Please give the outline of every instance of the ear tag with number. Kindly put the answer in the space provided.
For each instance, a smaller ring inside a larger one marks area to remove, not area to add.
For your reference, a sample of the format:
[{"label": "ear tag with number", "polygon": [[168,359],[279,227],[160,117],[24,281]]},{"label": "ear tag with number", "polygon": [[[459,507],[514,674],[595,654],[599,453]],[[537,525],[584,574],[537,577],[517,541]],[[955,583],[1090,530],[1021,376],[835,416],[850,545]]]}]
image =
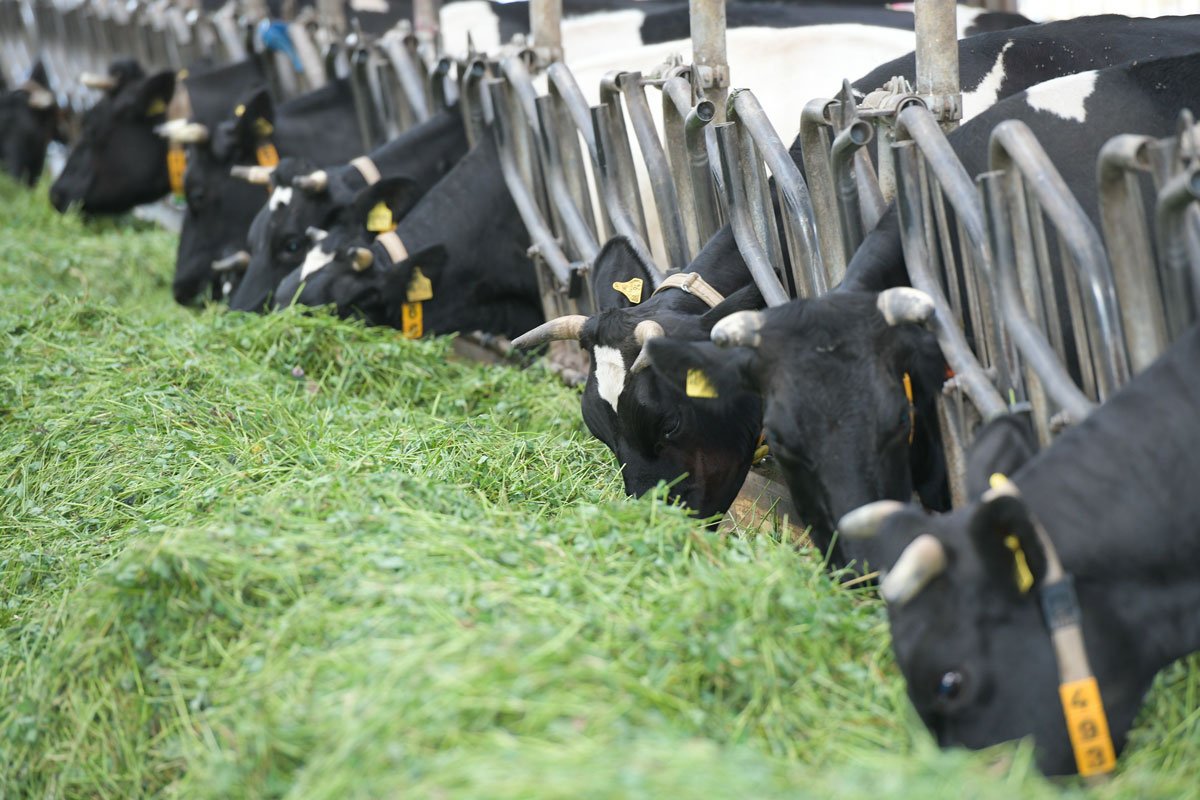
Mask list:
[{"label": "ear tag with number", "polygon": [[370,209],[367,216],[366,227],[368,231],[378,233],[393,231],[396,227],[390,208],[383,201],[379,201],[375,206]]},{"label": "ear tag with number", "polygon": [[685,386],[686,396],[694,398],[718,398],[718,393],[708,377],[702,370],[691,368],[687,370]]},{"label": "ear tag with number", "polygon": [[279,161],[279,157],[276,149],[273,143],[267,142],[257,148],[256,153],[258,165],[264,167],[272,167],[278,165]]},{"label": "ear tag with number", "polygon": [[1079,774],[1084,777],[1113,770],[1116,759],[1105,712],[1095,676],[1082,679],[1060,684],[1060,700],[1063,708],[1070,740],[1073,748]]},{"label": "ear tag with number", "polygon": [[432,284],[431,280],[423,274],[420,268],[415,267],[407,289],[407,299],[409,303],[417,303],[432,299],[433,295]]},{"label": "ear tag with number", "polygon": [[1013,553],[1014,559],[1015,580],[1020,593],[1025,594],[1032,588],[1034,581],[1032,574],[1027,562],[1026,556],[1017,536],[1009,535],[1004,540],[1006,547]]},{"label": "ear tag with number", "polygon": [[260,117],[255,120],[254,125],[256,135],[260,138],[265,138],[270,136],[274,132],[274,127],[272,123],[264,118]]},{"label": "ear tag with number", "polygon": [[186,151],[180,143],[170,143],[167,155],[167,164],[170,188],[173,195],[182,196],[184,192],[184,175],[186,168]]},{"label": "ear tag with number", "polygon": [[636,304],[640,303],[642,295],[643,281],[641,278],[633,278],[624,282],[613,282],[612,288],[627,298],[631,303]]},{"label": "ear tag with number", "polygon": [[155,98],[148,106],[146,112],[146,117],[152,117],[164,113],[166,110],[166,102],[161,98]]},{"label": "ear tag with number", "polygon": [[244,104],[240,104],[234,109],[235,116],[240,117],[244,115],[246,109]]},{"label": "ear tag with number", "polygon": [[423,333],[423,306],[421,302],[410,302],[401,304],[402,314],[402,331],[404,336],[409,339],[416,339],[421,337]]}]

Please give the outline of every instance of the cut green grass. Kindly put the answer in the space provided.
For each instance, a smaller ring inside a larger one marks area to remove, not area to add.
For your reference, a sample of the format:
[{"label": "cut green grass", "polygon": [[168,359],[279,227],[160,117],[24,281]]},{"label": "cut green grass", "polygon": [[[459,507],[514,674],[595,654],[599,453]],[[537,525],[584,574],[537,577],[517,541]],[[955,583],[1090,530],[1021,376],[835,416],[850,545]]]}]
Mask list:
[{"label": "cut green grass", "polygon": [[[175,307],[169,297],[174,237],[127,220],[94,223],[54,214],[43,196],[0,182],[0,564],[0,797],[557,797],[1045,797],[1086,792],[1075,783],[1054,784],[1038,776],[1028,742],[976,753],[938,751],[911,710],[892,657],[883,607],[870,591],[840,589],[825,576],[813,551],[791,547],[775,531],[712,532],[658,498],[624,499],[610,454],[583,429],[576,396],[537,366],[523,370],[456,362],[446,339],[410,342],[391,331],[294,311],[263,317]],[[1200,794],[1200,660],[1167,669],[1155,687],[1115,779],[1091,793],[1101,797],[1177,797]]]}]

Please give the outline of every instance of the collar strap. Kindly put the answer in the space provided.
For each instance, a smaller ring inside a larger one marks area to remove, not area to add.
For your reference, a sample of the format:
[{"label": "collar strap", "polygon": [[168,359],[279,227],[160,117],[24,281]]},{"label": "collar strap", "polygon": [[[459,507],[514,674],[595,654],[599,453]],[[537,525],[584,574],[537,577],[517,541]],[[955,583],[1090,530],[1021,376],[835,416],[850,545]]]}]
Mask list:
[{"label": "collar strap", "polygon": [[709,284],[696,272],[689,273],[675,273],[666,277],[650,296],[652,297],[667,289],[677,288],[689,294],[693,295],[712,308],[724,301],[725,297],[716,290]]},{"label": "collar strap", "polygon": [[380,234],[376,237],[376,241],[383,246],[394,264],[398,264],[407,259],[409,254],[405,246],[399,236],[393,230]]},{"label": "collar strap", "polygon": [[[1085,777],[1111,772],[1115,766],[1116,757],[1098,684],[1088,661],[1081,622],[1082,615],[1074,589],[1073,575],[1064,571],[1056,550],[1042,524],[1030,511],[1029,518],[1044,552],[1047,564],[1046,575],[1037,592],[1042,615],[1050,634],[1059,672],[1060,699],[1079,774]],[[992,492],[1020,497],[1020,490],[1013,481],[998,473],[992,476]]]},{"label": "collar strap", "polygon": [[382,176],[378,168],[369,156],[363,155],[353,159],[348,163],[358,171],[369,187],[380,181]]}]

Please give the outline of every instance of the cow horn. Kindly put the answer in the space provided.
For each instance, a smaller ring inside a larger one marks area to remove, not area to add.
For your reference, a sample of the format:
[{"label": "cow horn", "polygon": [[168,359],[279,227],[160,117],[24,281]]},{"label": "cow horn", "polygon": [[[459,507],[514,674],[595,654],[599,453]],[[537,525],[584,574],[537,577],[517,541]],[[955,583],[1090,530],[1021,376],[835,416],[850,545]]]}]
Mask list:
[{"label": "cow horn", "polygon": [[650,363],[648,349],[646,345],[653,339],[665,336],[664,328],[657,322],[652,320],[644,320],[635,326],[635,337],[641,348],[639,354],[630,368],[630,372],[636,374],[648,367]]},{"label": "cow horn", "polygon": [[538,346],[552,341],[565,340],[578,340],[583,326],[589,318],[582,315],[566,315],[546,322],[513,340],[512,345],[519,349],[526,349]]},{"label": "cow horn", "polygon": [[916,538],[905,548],[891,570],[887,571],[880,584],[880,593],[889,604],[905,605],[922,590],[932,579],[945,570],[947,561],[943,546],[937,538],[930,534],[922,534]]},{"label": "cow horn", "polygon": [[838,523],[837,528],[842,536],[857,539],[874,537],[885,520],[893,514],[903,509],[905,505],[897,500],[880,500],[859,507],[842,516]]},{"label": "cow horn", "polygon": [[246,250],[240,250],[224,258],[212,262],[211,267],[216,272],[244,271],[251,261],[251,256]]},{"label": "cow horn", "polygon": [[159,135],[173,142],[184,144],[204,143],[210,138],[208,128],[203,124],[180,119],[169,121],[158,126],[154,129]]},{"label": "cow horn", "polygon": [[352,254],[352,261],[353,269],[357,272],[361,272],[367,270],[373,264],[374,256],[370,249],[360,247],[354,247]]},{"label": "cow horn", "polygon": [[309,174],[295,177],[292,181],[292,186],[307,192],[318,193],[326,190],[328,183],[328,173],[322,169]]},{"label": "cow horn", "polygon": [[316,243],[321,241],[328,235],[327,231],[314,226],[310,226],[306,228],[306,235],[310,242]]},{"label": "cow horn", "polygon": [[117,88],[118,83],[117,78],[111,75],[103,75],[95,73],[85,72],[80,75],[80,83],[87,88],[106,91],[111,91]]},{"label": "cow horn", "polygon": [[54,95],[49,91],[43,88],[30,88],[27,103],[30,108],[37,110],[44,110],[53,107],[55,103]]},{"label": "cow horn", "polygon": [[720,347],[741,346],[758,347],[761,343],[760,331],[765,321],[763,312],[748,310],[736,312],[725,317],[716,323],[711,330],[710,339]]},{"label": "cow horn", "polygon": [[275,168],[274,166],[263,166],[253,165],[251,166],[233,166],[230,171],[231,177],[243,180],[251,184],[256,185],[265,186],[270,184],[272,174]]},{"label": "cow horn", "polygon": [[909,287],[898,287],[885,290],[879,294],[876,306],[890,326],[905,323],[923,324],[933,316],[934,310],[933,300],[925,292]]}]

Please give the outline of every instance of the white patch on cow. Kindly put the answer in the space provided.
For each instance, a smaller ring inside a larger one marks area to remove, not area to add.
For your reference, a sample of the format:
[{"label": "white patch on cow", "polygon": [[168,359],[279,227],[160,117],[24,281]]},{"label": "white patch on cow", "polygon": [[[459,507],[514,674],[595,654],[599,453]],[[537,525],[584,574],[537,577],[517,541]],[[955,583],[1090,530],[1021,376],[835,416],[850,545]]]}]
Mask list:
[{"label": "white patch on cow", "polygon": [[499,32],[499,19],[492,9],[489,3],[483,0],[468,0],[464,2],[447,3],[441,8],[439,16],[445,52],[460,58],[467,53],[467,35],[469,32],[478,52],[492,53],[500,49]]},{"label": "white patch on cow", "polygon": [[222,298],[229,298],[233,290],[233,286],[231,281],[225,281],[222,285]]},{"label": "white patch on cow", "polygon": [[1094,70],[1051,80],[1026,89],[1026,100],[1032,109],[1053,114],[1063,119],[1086,123],[1086,102],[1095,89],[1098,72]]},{"label": "white patch on cow", "polygon": [[269,200],[269,209],[272,213],[282,206],[286,206],[290,203],[293,193],[293,188],[289,186],[275,188]]},{"label": "white patch on cow", "polygon": [[334,260],[334,253],[324,251],[318,243],[328,235],[322,231],[316,238],[314,245],[307,253],[301,270],[300,279],[303,280],[326,266]]},{"label": "white patch on cow", "polygon": [[1005,63],[1005,56],[1007,52],[1014,44],[1013,40],[1009,40],[1000,51],[992,68],[972,91],[963,93],[962,101],[963,109],[962,122],[966,121],[991,107],[997,100],[1001,86],[1006,76]]},{"label": "white patch on cow", "polygon": [[618,349],[603,345],[599,345],[594,348],[593,353],[598,393],[616,412],[620,395],[623,390],[626,376],[626,370],[622,355]]},{"label": "white patch on cow", "polygon": [[350,0],[349,5],[352,10],[361,12],[378,13],[382,14],[387,13],[389,9],[387,0]]}]

